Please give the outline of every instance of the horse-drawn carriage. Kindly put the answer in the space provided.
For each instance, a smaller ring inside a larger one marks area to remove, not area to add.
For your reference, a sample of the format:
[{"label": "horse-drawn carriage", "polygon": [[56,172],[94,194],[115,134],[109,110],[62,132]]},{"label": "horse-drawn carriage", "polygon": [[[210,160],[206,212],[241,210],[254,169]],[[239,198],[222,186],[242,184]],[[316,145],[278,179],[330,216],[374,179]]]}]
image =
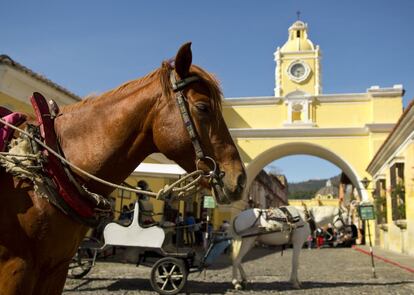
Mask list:
[{"label": "horse-drawn carriage", "polygon": [[230,245],[230,239],[226,237],[217,237],[211,240],[206,252],[200,258],[196,255],[196,251],[192,248],[177,247],[172,241],[172,235],[175,227],[168,227],[164,228],[155,223],[148,226],[139,223],[140,218],[139,203],[135,203],[133,218],[130,224],[125,225],[115,222],[111,222],[106,225],[103,232],[104,241],[101,242],[93,238],[86,238],[72,260],[69,269],[69,276],[73,278],[81,278],[88,274],[94,265],[98,253],[110,247],[116,247],[118,246],[136,250],[139,255],[136,264],[152,267],[150,279],[151,285],[154,290],[160,294],[176,294],[184,288],[189,274],[195,272],[200,272],[214,260],[214,258]]},{"label": "horse-drawn carriage", "polygon": [[[270,209],[247,209],[236,216],[231,227],[231,236],[216,237],[211,239],[206,252],[201,257],[191,248],[180,248],[173,244],[171,238],[174,227],[164,228],[156,224],[145,226],[140,223],[139,203],[136,202],[132,222],[127,226],[112,222],[106,225],[103,232],[104,242],[100,243],[89,240],[85,241],[72,262],[69,274],[76,278],[80,278],[87,274],[93,266],[98,252],[113,246],[132,248],[139,254],[136,265],[144,265],[152,267],[150,281],[154,290],[161,294],[176,294],[184,288],[189,273],[202,271],[205,267],[213,263],[216,257],[223,253],[233,238],[233,284],[236,289],[243,288],[247,283],[246,275],[241,265],[242,258],[254,245],[256,241],[262,244],[283,246],[289,244],[293,245],[291,281],[294,286],[300,288],[300,283],[297,277],[299,252],[310,232],[305,214],[300,212],[300,208],[290,206]],[[346,225],[339,208],[329,206],[309,208],[309,213],[318,226],[331,222],[338,228]],[[237,279],[237,271],[240,271],[241,281]]]}]

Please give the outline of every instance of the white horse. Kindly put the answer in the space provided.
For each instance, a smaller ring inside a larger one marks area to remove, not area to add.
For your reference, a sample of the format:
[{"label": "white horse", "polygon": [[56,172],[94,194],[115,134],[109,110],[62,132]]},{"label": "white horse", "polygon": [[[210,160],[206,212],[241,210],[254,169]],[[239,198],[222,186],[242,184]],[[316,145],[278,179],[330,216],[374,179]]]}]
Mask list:
[{"label": "white horse", "polygon": [[[339,230],[348,224],[345,218],[347,215],[346,209],[332,206],[319,206],[307,208],[303,207],[286,206],[291,216],[295,214],[297,219],[295,223],[291,223],[284,222],[282,214],[287,217],[285,213],[281,213],[278,208],[272,209],[250,209],[243,211],[235,218],[230,232],[233,238],[232,248],[233,276],[232,283],[237,290],[242,289],[247,284],[247,277],[242,265],[242,259],[254,246],[256,241],[262,244],[269,245],[293,245],[292,264],[290,282],[294,288],[300,288],[301,284],[298,278],[299,255],[300,251],[311,232],[310,227],[310,223],[314,222],[317,227],[321,227],[331,224]],[[237,269],[240,272],[241,280],[238,280]]]}]

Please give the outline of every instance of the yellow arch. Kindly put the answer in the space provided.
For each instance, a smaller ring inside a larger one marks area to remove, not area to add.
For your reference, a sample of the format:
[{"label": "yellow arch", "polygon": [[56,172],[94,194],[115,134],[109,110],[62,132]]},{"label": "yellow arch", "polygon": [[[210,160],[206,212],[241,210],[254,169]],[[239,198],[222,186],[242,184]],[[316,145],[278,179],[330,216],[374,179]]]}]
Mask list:
[{"label": "yellow arch", "polygon": [[368,200],[368,196],[360,181],[361,177],[353,167],[348,162],[331,150],[320,145],[306,142],[294,142],[288,143],[280,144],[266,150],[253,159],[246,168],[247,176],[248,188],[256,176],[266,165],[273,161],[289,155],[293,155],[302,154],[314,156],[324,159],[336,165],[345,173],[356,188],[362,200]]}]

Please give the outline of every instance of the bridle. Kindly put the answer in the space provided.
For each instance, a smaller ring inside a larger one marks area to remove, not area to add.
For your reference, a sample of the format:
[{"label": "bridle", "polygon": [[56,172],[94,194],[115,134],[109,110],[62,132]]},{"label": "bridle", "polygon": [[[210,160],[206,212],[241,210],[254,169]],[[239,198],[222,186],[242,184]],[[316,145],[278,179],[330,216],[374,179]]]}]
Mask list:
[{"label": "bridle", "polygon": [[344,220],[342,214],[343,213],[341,208],[339,206],[338,211],[338,215],[334,215],[336,216],[334,217],[332,223],[333,227],[338,229],[339,228],[335,226],[335,223],[339,221],[342,223],[343,227],[346,227],[347,225]]},{"label": "bridle", "polygon": [[[206,162],[207,161],[211,163],[213,168],[206,174],[203,176],[209,178],[209,184],[213,187],[212,192],[216,199],[218,198],[221,202],[229,203],[229,198],[224,193],[223,189],[224,185],[222,179],[224,176],[224,172],[220,170],[215,160],[211,157],[206,155],[200,143],[199,137],[196,130],[188,109],[188,100],[182,91],[190,84],[201,79],[197,76],[191,76],[177,81],[173,69],[170,73],[170,80],[173,92],[174,92],[179,110],[186,129],[190,137],[196,156],[196,164],[197,170],[201,162]],[[215,192],[220,190],[223,194],[216,195]]]}]

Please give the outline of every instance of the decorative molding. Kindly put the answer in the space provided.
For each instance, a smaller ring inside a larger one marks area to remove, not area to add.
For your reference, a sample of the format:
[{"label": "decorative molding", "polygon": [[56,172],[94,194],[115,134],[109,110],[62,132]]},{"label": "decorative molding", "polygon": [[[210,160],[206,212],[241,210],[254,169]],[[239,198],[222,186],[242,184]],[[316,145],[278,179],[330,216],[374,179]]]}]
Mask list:
[{"label": "decorative molding", "polygon": [[398,163],[405,163],[405,157],[401,156],[397,156],[399,157],[395,157],[389,162],[388,163],[388,168],[390,168],[394,165]]},{"label": "decorative molding", "polygon": [[372,175],[379,173],[388,167],[388,162],[392,161],[392,159],[397,157],[406,147],[414,141],[414,131],[412,126],[414,126],[414,107],[410,107],[403,115],[386,140],[382,145],[371,162],[367,167],[367,171]]},{"label": "decorative molding", "polygon": [[386,175],[384,174],[376,174],[378,175],[374,175],[373,178],[373,182],[375,182],[379,180],[384,180],[386,179]]},{"label": "decorative molding", "polygon": [[[273,129],[269,128],[254,129],[248,128],[230,128],[231,135],[235,138],[262,138],[293,137],[315,137],[350,136],[364,136],[369,134],[366,128],[361,128],[355,127],[357,128],[276,128]],[[294,127],[294,124],[291,125]]]},{"label": "decorative molding", "polygon": [[387,232],[388,230],[388,224],[380,224],[378,225],[380,229]]},{"label": "decorative molding", "polygon": [[[365,93],[347,93],[343,94],[326,94],[314,96],[306,96],[316,100],[322,103],[341,103],[366,102],[372,99]],[[274,104],[286,99],[286,97],[276,96],[260,96],[258,97],[235,97],[225,98],[223,101],[223,106],[250,105],[261,105]]]},{"label": "decorative molding", "polygon": [[283,124],[283,126],[289,128],[306,127],[317,127],[317,124],[313,122],[307,122],[297,121],[293,122],[285,121]]},{"label": "decorative molding", "polygon": [[402,85],[401,84],[397,84],[392,87],[385,88],[381,88],[378,86],[371,86],[371,87],[367,89],[367,93],[368,93],[373,97],[379,98],[384,97],[399,97],[403,96],[404,92],[405,92]]},{"label": "decorative molding", "polygon": [[395,123],[367,123],[369,124],[365,124],[365,125],[370,132],[375,133],[387,133],[391,132],[395,125]]},{"label": "decorative molding", "polygon": [[235,106],[256,105],[273,105],[277,104],[281,101],[282,97],[269,96],[265,96],[263,97],[254,97],[234,98],[227,98],[223,100],[223,107]]},{"label": "decorative molding", "polygon": [[403,219],[397,219],[399,220],[395,220],[393,221],[395,225],[401,229],[402,230],[408,229],[407,228],[407,220]]},{"label": "decorative molding", "polygon": [[[316,50],[312,49],[310,50],[292,51],[285,51],[280,54],[284,57],[284,58],[289,59],[289,57],[286,56],[290,55],[302,55],[309,54],[309,55],[311,58],[314,54]],[[294,59],[294,57],[290,58],[291,59]]]},{"label": "decorative molding", "polygon": [[364,102],[369,101],[372,99],[365,93],[346,93],[342,94],[327,94],[315,96],[316,100],[325,103],[347,102]]}]

